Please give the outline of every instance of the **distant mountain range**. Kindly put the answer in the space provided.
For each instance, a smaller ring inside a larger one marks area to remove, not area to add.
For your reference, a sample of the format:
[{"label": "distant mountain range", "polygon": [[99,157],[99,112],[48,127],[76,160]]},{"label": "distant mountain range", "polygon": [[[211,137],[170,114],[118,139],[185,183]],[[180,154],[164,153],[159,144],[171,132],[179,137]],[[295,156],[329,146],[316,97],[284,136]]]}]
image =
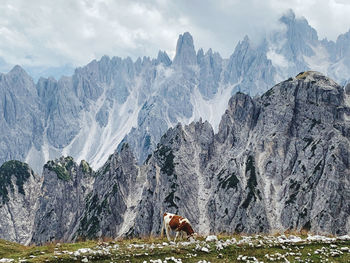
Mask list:
[{"label": "distant mountain range", "polygon": [[94,171],[85,160],[77,163],[70,157],[64,157],[45,163],[41,177],[35,175],[27,164],[16,161],[9,161],[0,166],[0,238],[19,242],[40,244],[52,241],[71,241],[80,238],[107,238],[159,235],[164,211],[183,214],[190,220],[196,232],[201,234],[216,233],[268,233],[290,231],[308,231],[312,233],[340,235],[348,234],[350,230],[350,84],[344,88],[319,72],[307,71],[280,83],[261,95],[254,98],[240,92],[231,97],[216,133],[209,122],[201,120],[185,125],[179,124],[167,130],[143,165],[139,165],[129,144],[124,142],[119,150],[110,156],[100,169]]},{"label": "distant mountain range", "polygon": [[49,160],[65,155],[73,156],[77,160],[87,160],[95,170],[102,166],[113,152],[126,142],[133,150],[138,163],[143,163],[156,147],[160,138],[170,127],[174,127],[177,123],[188,124],[201,118],[208,121],[217,132],[220,119],[232,94],[239,91],[252,95],[261,94],[278,82],[302,71],[317,70],[329,76],[344,86],[350,78],[350,31],[338,37],[337,41],[319,40],[316,32],[304,18],[299,19],[291,12],[279,19],[284,29],[271,34],[258,44],[252,43],[248,36],[239,42],[230,58],[226,59],[210,49],[205,52],[201,49],[195,50],[192,37],[188,32],[180,35],[177,43],[175,56],[172,61],[165,52],[159,52],[157,58],[153,59],[146,57],[133,61],[129,58],[124,59],[117,57],[110,58],[106,56],[83,67],[77,68],[71,77],[63,77],[58,80],[51,78],[41,78],[35,83],[29,75],[20,67],[16,65],[8,74],[0,74],[0,117],[0,157],[0,164],[13,159],[27,162],[37,173],[41,173],[43,165]]}]

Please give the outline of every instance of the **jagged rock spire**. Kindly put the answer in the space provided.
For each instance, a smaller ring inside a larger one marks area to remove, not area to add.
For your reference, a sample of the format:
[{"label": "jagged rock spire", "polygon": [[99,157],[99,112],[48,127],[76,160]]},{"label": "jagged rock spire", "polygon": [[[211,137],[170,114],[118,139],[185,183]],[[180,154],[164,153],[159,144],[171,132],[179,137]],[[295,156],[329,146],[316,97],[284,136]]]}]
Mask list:
[{"label": "jagged rock spire", "polygon": [[176,53],[173,64],[177,66],[181,66],[194,65],[196,62],[196,54],[193,42],[193,38],[189,32],[185,32],[183,35],[179,35],[178,41],[177,42]]}]

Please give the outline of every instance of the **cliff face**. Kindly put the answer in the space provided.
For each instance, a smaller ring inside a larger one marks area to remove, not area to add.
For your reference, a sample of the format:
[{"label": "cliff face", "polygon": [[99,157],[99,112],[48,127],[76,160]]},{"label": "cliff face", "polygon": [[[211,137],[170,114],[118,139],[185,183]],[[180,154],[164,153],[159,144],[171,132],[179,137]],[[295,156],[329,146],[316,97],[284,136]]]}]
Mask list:
[{"label": "cliff face", "polygon": [[33,234],[33,228],[35,215],[38,205],[38,198],[40,194],[40,188],[41,182],[38,176],[31,170],[27,164],[16,161],[9,161],[0,166],[0,237],[7,240],[19,242],[23,244],[29,244]]},{"label": "cliff face", "polygon": [[104,236],[111,237],[119,236],[120,232],[128,230],[127,225],[132,224],[135,212],[135,200],[139,197],[143,182],[139,168],[128,144],[124,144],[119,154],[116,153],[110,156],[106,163],[96,174],[96,178],[93,186],[93,190],[86,202],[84,213],[80,219],[78,231],[76,235],[78,236],[91,238]]},{"label": "cliff face", "polygon": [[[251,233],[257,225],[262,230],[306,229],[311,231],[337,234],[349,232],[349,192],[347,188],[349,184],[349,115],[348,98],[343,89],[331,80],[316,72],[307,72],[279,84],[254,101],[241,93],[230,99],[229,108],[223,117],[217,139],[223,146],[224,152],[220,151],[221,155],[230,156],[232,163],[217,166],[234,172],[238,179],[238,185],[242,184],[245,193],[230,199],[236,201],[237,213],[231,213],[235,209],[221,210],[223,218],[227,218],[232,229]],[[224,201],[219,193],[211,200],[213,207],[221,206]],[[213,220],[218,221],[217,226],[226,221],[217,217],[217,212]],[[250,225],[249,220],[256,221]]]},{"label": "cliff face", "polygon": [[67,154],[78,161],[86,160],[96,169],[100,168],[114,151],[125,143],[130,145],[139,164],[143,163],[147,156],[155,150],[161,136],[171,127],[175,127],[179,121],[184,125],[202,119],[210,122],[214,131],[218,131],[219,122],[231,95],[240,91],[252,96],[259,95],[278,82],[305,70],[317,70],[331,77],[344,86],[350,79],[350,32],[340,35],[336,41],[319,40],[316,32],[304,18],[298,18],[290,11],[279,20],[282,30],[274,31],[259,43],[255,43],[247,36],[238,43],[229,58],[222,58],[220,54],[211,50],[196,50],[192,36],[187,32],[179,36],[176,47],[176,52],[173,62],[165,52],[159,51],[157,58],[144,57],[133,61],[129,58],[103,56],[100,60],[94,60],[82,67],[77,68],[71,77],[63,77],[59,80],[40,78],[36,84],[26,72],[18,66],[6,74],[0,74],[0,153],[0,165],[6,161],[15,159],[27,162],[36,173],[41,173],[43,165],[48,161]]},{"label": "cliff face", "polygon": [[[306,72],[277,85],[255,100],[244,94],[238,93],[230,99],[229,107],[222,118],[218,132],[215,136],[209,124],[200,122],[171,129],[163,136],[157,149],[147,164],[151,172],[147,174],[147,182],[139,206],[140,211],[137,215],[134,228],[137,234],[158,233],[160,226],[160,214],[165,211],[175,212],[186,215],[199,233],[218,232],[267,232],[276,230],[303,229],[319,233],[345,234],[350,230],[349,153],[350,110],[348,97],[341,86],[317,72]],[[144,225],[145,220],[150,223]]]},{"label": "cliff face", "polygon": [[50,161],[44,166],[43,175],[43,182],[39,191],[40,195],[38,202],[39,204],[35,214],[33,236],[31,241],[37,244],[41,244],[47,242],[55,240],[72,240],[75,238],[74,234],[79,223],[79,219],[85,208],[86,200],[91,192],[94,179],[92,170],[84,160],[78,165],[73,161],[72,157],[62,157],[55,161]]},{"label": "cliff face", "polygon": [[[202,234],[213,232],[239,232],[254,233],[304,229],[312,232],[340,235],[350,232],[350,96],[348,85],[345,89],[320,73],[311,71],[302,73],[275,86],[259,97],[254,98],[239,92],[229,100],[228,108],[222,117],[217,134],[207,121],[192,122],[189,126],[180,124],[168,130],[161,138],[154,152],[148,157],[143,165],[138,165],[130,146],[125,142],[96,173],[84,161],[79,166],[69,157],[48,162],[44,167],[43,182],[35,181],[32,174],[23,184],[23,189],[36,189],[32,196],[20,194],[3,199],[6,204],[23,199],[26,203],[40,193],[40,199],[33,204],[35,213],[24,204],[13,204],[18,211],[14,219],[10,219],[7,205],[0,210],[3,219],[0,231],[5,238],[26,243],[32,235],[32,242],[41,243],[52,240],[72,240],[79,238],[158,235],[161,227],[161,218],[164,211],[178,213],[187,217],[196,231]],[[8,237],[5,230],[9,225],[12,232],[18,231],[19,226],[13,223],[24,213],[30,213],[31,217],[23,231],[27,240],[13,234]],[[15,193],[10,186],[6,184],[8,193]]]}]

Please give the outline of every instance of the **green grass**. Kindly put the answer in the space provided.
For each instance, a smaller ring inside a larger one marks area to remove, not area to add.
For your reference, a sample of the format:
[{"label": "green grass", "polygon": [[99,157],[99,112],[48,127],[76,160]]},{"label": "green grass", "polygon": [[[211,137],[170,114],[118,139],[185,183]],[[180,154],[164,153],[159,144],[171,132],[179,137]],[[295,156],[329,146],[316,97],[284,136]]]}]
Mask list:
[{"label": "green grass", "polygon": [[8,196],[8,192],[9,188],[13,193],[14,189],[14,186],[11,181],[13,176],[16,180],[16,184],[18,188],[19,193],[25,195],[24,189],[23,186],[33,172],[28,165],[28,164],[15,160],[11,160],[2,164],[0,168],[0,197],[2,197],[2,203],[6,203],[9,199]]},{"label": "green grass", "polygon": [[60,162],[52,161],[52,160],[47,162],[44,166],[44,168],[49,170],[55,172],[58,178],[64,181],[69,181],[71,180],[71,176],[70,173],[72,169],[74,166],[74,161],[72,157],[69,156],[64,158],[64,162],[62,165]]},{"label": "green grass", "polygon": [[86,174],[89,173],[91,174],[93,171],[89,164],[84,160],[82,160],[80,164],[80,169],[81,167],[82,172]]},{"label": "green grass", "polygon": [[[184,245],[180,243],[169,245],[163,245],[168,240],[158,238],[128,239],[115,241],[115,240],[96,241],[94,240],[82,242],[61,244],[57,243],[51,243],[41,246],[24,246],[11,242],[0,240],[0,258],[25,259],[29,262],[80,262],[83,258],[87,257],[90,262],[141,262],[159,259],[164,260],[173,257],[189,263],[205,260],[212,262],[245,262],[237,259],[240,257],[254,257],[263,262],[286,262],[285,258],[292,262],[300,262],[299,259],[303,262],[323,262],[327,259],[331,262],[350,262],[350,250],[338,256],[331,256],[330,252],[343,247],[350,247],[350,241],[344,241],[338,240],[327,243],[305,241],[296,244],[292,243],[284,244],[273,242],[277,239],[272,236],[253,236],[249,241],[241,243],[237,242],[229,245],[220,250],[216,249],[216,242],[204,242],[204,238],[198,237],[198,242],[188,245]],[[88,248],[101,252],[79,255],[72,254],[80,248]],[[242,240],[242,236],[234,235],[236,236],[219,236],[219,241],[224,242],[234,237],[237,241]],[[209,252],[201,251],[199,247],[209,246]],[[267,254],[275,260],[271,261],[266,256]],[[110,251],[104,254],[100,251]],[[317,249],[320,253],[314,254]],[[174,262],[168,259],[167,262]],[[285,255],[283,258],[279,255]]]}]

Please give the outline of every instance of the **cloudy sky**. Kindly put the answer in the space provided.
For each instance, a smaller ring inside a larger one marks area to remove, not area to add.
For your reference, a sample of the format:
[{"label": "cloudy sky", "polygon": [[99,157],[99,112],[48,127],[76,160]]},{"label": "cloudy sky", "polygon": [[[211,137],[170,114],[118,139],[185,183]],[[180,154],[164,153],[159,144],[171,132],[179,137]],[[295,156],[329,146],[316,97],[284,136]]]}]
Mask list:
[{"label": "cloudy sky", "polygon": [[268,31],[278,28],[278,18],[289,9],[293,9],[297,16],[304,16],[318,32],[320,38],[335,40],[339,34],[347,32],[350,28],[350,0],[263,0],[138,0],[134,1],[124,0],[58,0],[54,1],[40,0],[1,0],[0,5],[0,64],[17,64],[27,67],[61,67],[65,65],[80,66],[104,55],[136,58],[142,56],[156,57],[158,50],[164,50],[173,57],[178,35],[184,32],[188,31],[193,35],[196,48],[202,47],[206,50],[210,47],[221,53],[223,57],[229,57],[238,41],[242,39],[246,34],[257,40]]}]

